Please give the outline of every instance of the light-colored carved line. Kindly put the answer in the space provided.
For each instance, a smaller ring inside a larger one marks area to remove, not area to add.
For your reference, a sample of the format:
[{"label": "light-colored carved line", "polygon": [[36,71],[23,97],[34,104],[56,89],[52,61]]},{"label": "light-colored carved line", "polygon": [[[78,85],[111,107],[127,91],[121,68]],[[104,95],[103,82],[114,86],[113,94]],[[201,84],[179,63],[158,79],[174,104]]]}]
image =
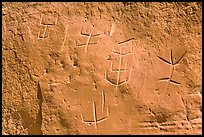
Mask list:
[{"label": "light-colored carved line", "polygon": [[85,121],[83,117],[83,114],[81,114],[82,123],[87,124],[85,125],[91,126],[89,125],[95,122],[93,121]]},{"label": "light-colored carved line", "polygon": [[[111,71],[114,72],[118,72],[119,70],[119,69],[113,69],[113,63],[111,61]],[[127,68],[127,62],[124,69],[120,69],[120,71],[121,72],[125,72],[129,70],[125,68]]]},{"label": "light-colored carved line", "polygon": [[202,94],[200,93],[193,93],[188,95],[189,96],[198,96],[202,97]]},{"label": "light-colored carved line", "polygon": [[44,25],[51,26],[55,25],[55,23],[49,22],[51,23],[42,24]]},{"label": "light-colored carved line", "polygon": [[39,31],[38,34],[38,40],[41,39],[40,36],[40,32],[42,31]]},{"label": "light-colored carved line", "polygon": [[52,86],[57,86],[61,84],[62,83],[52,83],[48,85]]},{"label": "light-colored carved line", "polygon": [[[118,73],[117,82],[116,89],[116,93],[118,91],[118,87],[120,79],[120,71],[122,63],[122,56],[120,55],[119,69]],[[120,54],[122,52],[122,48],[120,46]]]},{"label": "light-colored carved line", "polygon": [[86,46],[86,44],[81,44],[77,45],[78,47],[82,46]]},{"label": "light-colored carved line", "polygon": [[43,40],[45,38],[45,34],[47,30],[47,26],[48,27],[46,24],[45,29],[43,35]]},{"label": "light-colored carved line", "polygon": [[124,41],[118,43],[119,45],[122,44],[126,43],[136,38],[131,38],[129,39],[128,39]]},{"label": "light-colored carved line", "polygon": [[93,114],[95,127],[95,128],[97,132],[98,127],[97,129],[97,119],[96,108],[94,100],[93,102]]},{"label": "light-colored carved line", "polygon": [[127,53],[123,53],[122,56],[132,55],[131,54],[133,53],[131,51]]},{"label": "light-colored carved line", "polygon": [[172,80],[172,77],[175,67],[179,65],[178,63],[179,63],[187,52],[184,53],[179,60],[174,63],[173,60],[173,53],[171,49],[170,54],[170,62],[166,60],[159,56],[156,56],[167,64],[171,65],[170,68],[169,78],[163,78],[159,80],[162,81],[168,81],[167,87],[166,90],[168,91],[170,83],[177,85],[178,85],[182,84],[176,81]]},{"label": "light-colored carved line", "polygon": [[158,58],[167,64],[170,64],[171,66],[171,63],[163,58],[157,55]]},{"label": "light-colored carved line", "polygon": [[169,83],[171,83],[175,85],[179,85],[182,84],[178,82],[168,78],[162,78],[157,81],[165,81]]},{"label": "light-colored carved line", "polygon": [[105,95],[103,89],[102,91],[102,113],[104,111],[105,103]]},{"label": "light-colored carved line", "polygon": [[130,81],[132,73],[132,67],[131,67],[129,75],[129,77],[125,80],[121,82],[119,82],[119,86],[124,84],[128,82],[129,81]]},{"label": "light-colored carved line", "polygon": [[183,55],[182,54],[181,58],[179,58],[174,64],[173,61],[173,54],[171,49],[170,54],[170,61],[167,61],[167,60],[163,58],[158,55],[157,56],[158,58],[167,64],[170,65],[175,66],[173,67],[180,65],[179,63],[183,58],[187,52],[186,50]]},{"label": "light-colored carved line", "polygon": [[107,108],[107,117],[108,117],[110,113],[109,108],[108,106]]},{"label": "light-colored carved line", "polygon": [[88,48],[88,44],[92,36],[93,30],[92,31],[90,35],[87,40],[85,48],[85,53],[86,53]]},{"label": "light-colored carved line", "polygon": [[[106,69],[105,72],[105,80],[109,82],[111,85],[116,86],[116,92],[118,88],[117,87],[126,83],[129,81],[130,81],[132,73],[132,67],[131,67],[128,79],[127,79],[121,82],[120,81],[119,82],[117,78],[117,83],[116,84],[108,80],[107,78]],[[122,71],[115,71],[119,73]]]},{"label": "light-colored carved line", "polygon": [[172,66],[173,64],[173,54],[171,49],[170,51],[170,62]]},{"label": "light-colored carved line", "polygon": [[128,79],[125,80],[121,82],[120,81],[118,85],[120,86],[128,82]]},{"label": "light-colored carved line", "polygon": [[81,117],[83,123],[84,121],[83,114],[81,112]]},{"label": "light-colored carved line", "polygon": [[89,124],[90,123],[95,123],[95,121],[91,121],[87,120],[85,121],[83,117],[83,114],[81,114],[82,119],[83,123]]},{"label": "light-colored carved line", "polygon": [[112,48],[111,53],[113,53],[115,46],[113,44]]},{"label": "light-colored carved line", "polygon": [[57,15],[55,22],[54,26],[55,25],[57,25],[59,16]]},{"label": "light-colored carved line", "polygon": [[[87,44],[90,45],[99,44],[95,42],[91,42]],[[86,44],[78,44],[80,45],[76,45],[80,47],[81,46],[86,46]]]},{"label": "light-colored carved line", "polygon": [[[42,24],[42,19],[41,19],[41,23],[39,24],[43,25],[47,25],[47,26],[51,25],[49,26],[53,25],[57,25],[59,16],[57,14],[57,16],[54,23],[50,23]],[[41,18],[42,18],[43,15],[41,13]]]},{"label": "light-colored carved line", "polygon": [[[122,57],[129,55],[131,55],[133,51],[133,46],[131,46],[131,51],[130,51],[126,53],[125,53],[114,51],[114,47],[111,52],[113,53],[111,54],[119,55],[124,56]],[[121,47],[120,46],[120,48],[121,48]]]},{"label": "light-colored carved line", "polygon": [[105,78],[104,79],[109,83],[114,86],[116,86],[116,84],[112,82],[107,79],[107,73],[105,69]]},{"label": "light-colored carved line", "polygon": [[119,86],[124,84],[128,82],[128,79],[125,80],[118,83]]},{"label": "light-colored carved line", "polygon": [[[90,35],[91,34],[82,33],[82,31],[80,35],[89,37]],[[91,35],[91,37],[95,37],[101,35],[99,34],[95,34]]]},{"label": "light-colored carved line", "polygon": [[182,84],[178,82],[171,79],[170,78],[170,83],[177,85],[178,85]]},{"label": "light-colored carved line", "polygon": [[170,79],[168,78],[160,78],[159,81],[168,81]]},{"label": "light-colored carved line", "polygon": [[112,54],[120,55],[121,53],[116,51],[112,51]]},{"label": "light-colored carved line", "polygon": [[172,78],[174,70],[173,62],[172,51],[171,52],[170,57],[171,55],[170,59],[171,57],[170,61],[171,59],[170,73],[168,81],[167,88],[166,88],[168,91],[170,83],[177,85],[179,85],[177,81],[176,83],[173,79],[172,81]]},{"label": "light-colored carved line", "polygon": [[40,35],[41,29],[38,34],[38,39],[44,40],[43,39],[45,38],[45,34],[47,30],[48,25],[42,25],[46,28],[45,29],[43,33],[43,36],[41,38]]},{"label": "light-colored carved line", "polygon": [[93,37],[100,36],[100,34],[95,34],[93,35],[91,36]]},{"label": "light-colored carved line", "polygon": [[[125,56],[129,55],[133,53],[133,44],[131,42],[131,45],[129,49],[129,52],[127,53],[122,53],[123,56]],[[132,39],[134,39],[133,37]]]},{"label": "light-colored carved line", "polygon": [[[40,32],[42,31],[39,31],[38,35],[38,39],[42,39],[42,41],[45,37],[45,34],[49,25],[56,25],[58,21],[58,14],[57,16],[54,24],[50,23],[52,24],[47,23],[49,24],[42,24],[42,15],[40,15],[40,26],[44,26],[45,28],[44,33],[43,31],[43,35],[44,36],[40,37]],[[49,38],[49,33],[48,36]]]},{"label": "light-colored carved line", "polygon": [[180,59],[177,60],[179,61],[177,61],[172,65],[175,65],[179,63],[184,57],[187,52],[186,50],[183,55],[182,55]]},{"label": "light-colored carved line", "polygon": [[110,35],[111,37],[114,31],[114,26],[115,26],[112,22],[111,26]]},{"label": "light-colored carved line", "polygon": [[[124,70],[127,70],[127,63],[126,61],[125,68]],[[123,70],[122,68],[121,70]]]},{"label": "light-colored carved line", "polygon": [[82,31],[80,35],[83,36],[85,36],[89,37],[90,35],[91,34],[82,33]]},{"label": "light-colored carved line", "polygon": [[[128,71],[126,70],[127,64],[126,62],[125,69],[121,69],[122,61],[122,57],[128,54],[129,53],[122,54],[122,49],[120,46],[120,52],[118,52],[114,51],[114,46],[113,44],[112,53],[115,54],[119,55],[120,60],[119,63],[119,68],[117,69],[113,69],[113,65],[112,64],[114,63],[111,63],[111,70],[114,72],[118,72],[116,84],[115,84],[107,79],[106,70],[105,71],[105,80],[106,80],[112,85],[116,86],[116,93],[118,90],[118,86],[123,84],[127,82],[128,82],[131,77],[132,70],[132,66],[131,68],[129,76],[127,80],[120,82],[120,73],[123,71]],[[132,51],[128,52],[131,53],[132,53]],[[131,49],[133,49],[132,47]]]},{"label": "light-colored carved line", "polygon": [[65,35],[62,48],[62,52],[64,50],[64,46],[66,39],[67,35],[68,25],[66,25],[65,31]]},{"label": "light-colored carved line", "polygon": [[106,120],[107,118],[107,116],[97,120],[97,115],[95,102],[93,100],[93,107],[92,105],[93,109],[93,121],[85,121],[83,117],[83,115],[81,112],[81,116],[82,122],[89,126],[90,126],[91,123],[94,124],[96,130],[97,132],[98,128],[97,124],[98,124]]},{"label": "light-colored carved line", "polygon": [[82,37],[83,36],[87,36],[88,38],[85,44],[80,44],[76,46],[85,46],[85,53],[86,53],[88,49],[88,45],[92,45],[90,44],[94,45],[92,44],[98,44],[98,41],[97,43],[95,42],[90,42],[91,37],[99,36],[101,34],[94,34],[96,35],[93,34],[94,28],[93,28],[91,32],[91,34],[86,34],[81,32]]},{"label": "light-colored carved line", "polygon": [[[42,15],[40,15],[40,23],[39,23],[41,27],[42,23]],[[41,31],[39,29],[38,35],[38,39],[40,39],[40,33]]]},{"label": "light-colored carved line", "polygon": [[128,81],[130,81],[132,76],[132,67],[131,67],[129,75]]},{"label": "light-colored carved line", "polygon": [[[111,69],[112,72],[119,72],[119,69]],[[120,72],[124,72],[128,71],[128,69],[121,69]]]},{"label": "light-colored carved line", "polygon": [[[168,81],[167,88],[166,87],[167,91],[168,91],[170,83],[170,81],[172,77],[174,69],[174,66],[170,66],[170,72]],[[172,62],[171,61],[171,63],[172,63]]]},{"label": "light-colored carved line", "polygon": [[[121,82],[118,83],[118,86],[120,86],[128,82],[129,81],[130,81],[132,73],[132,69],[131,68],[129,75],[129,77],[125,80]],[[117,82],[116,84],[112,82],[111,82],[108,80],[107,79],[107,78],[104,80],[108,81],[111,85],[116,86],[117,86]],[[105,73],[105,75],[106,75],[106,74]]]},{"label": "light-colored carved line", "polygon": [[131,67],[129,75],[129,77],[128,81],[130,81],[132,77],[132,69],[134,68]]},{"label": "light-colored carved line", "polygon": [[122,53],[115,51],[114,51],[111,53],[117,55],[126,56],[132,54],[132,52],[130,51],[126,53]]},{"label": "light-colored carved line", "polygon": [[98,124],[106,120],[107,118],[108,117],[103,117],[105,118],[102,118],[98,120],[97,121],[96,123]]}]

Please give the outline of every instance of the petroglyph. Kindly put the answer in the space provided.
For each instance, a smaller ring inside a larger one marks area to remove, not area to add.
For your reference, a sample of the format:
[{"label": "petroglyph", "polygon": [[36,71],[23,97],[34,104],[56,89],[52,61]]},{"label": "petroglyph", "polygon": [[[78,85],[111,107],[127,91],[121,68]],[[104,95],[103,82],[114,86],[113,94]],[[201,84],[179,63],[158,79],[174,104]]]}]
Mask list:
[{"label": "petroglyph", "polygon": [[105,95],[103,89],[102,91],[102,113],[104,111],[105,105]]},{"label": "petroglyph", "polygon": [[132,70],[132,66],[130,70],[129,69],[130,73],[129,71],[129,76],[126,80],[120,81],[119,82],[120,74],[119,72],[122,72],[120,71],[115,71],[118,72],[118,78],[117,76],[116,82],[111,81],[107,74],[106,69],[105,71],[104,75],[105,73],[104,77],[105,81],[106,81],[111,84],[111,85],[116,86],[116,91],[117,91],[119,86],[124,84],[128,82],[129,80],[130,82]]},{"label": "petroglyph", "polygon": [[[133,53],[133,46],[131,45],[129,49],[131,50],[127,51],[129,52],[123,53],[121,49],[123,48],[121,47],[122,46],[124,45],[121,45],[120,48],[120,51],[119,52],[114,50],[115,46],[113,46],[112,50],[112,54],[118,55],[123,57],[129,55]],[[121,43],[123,44],[125,43]]]},{"label": "petroglyph", "polygon": [[[132,38],[127,40],[126,40],[118,43],[118,46],[120,46],[119,50],[120,48],[119,52],[117,51],[115,51],[115,46],[113,46],[111,53],[117,56],[119,56],[119,63],[118,68],[113,68],[113,62],[111,62],[111,72],[116,72],[117,74],[116,82],[115,83],[111,81],[110,80],[108,77],[106,70],[105,71],[105,80],[112,85],[116,86],[116,93],[118,90],[118,86],[119,86],[126,83],[130,80],[132,71],[132,66],[130,70],[128,69],[127,68],[127,61],[124,68],[122,68],[123,61],[123,57],[128,56],[126,55],[131,55],[133,52],[133,45],[130,46],[130,50],[127,52],[123,53],[122,50],[122,46],[125,46],[121,44],[124,44],[134,39],[135,38]],[[121,80],[121,73],[123,72],[127,72],[125,71],[129,71],[129,77],[125,80],[121,81],[120,78]]]},{"label": "petroglyph", "polygon": [[98,130],[98,124],[106,120],[109,114],[109,112],[107,109],[107,113],[106,117],[105,117],[98,119],[97,114],[96,106],[94,100],[93,103],[93,107],[92,105],[93,109],[93,121],[84,120],[83,114],[81,114],[81,118],[83,123],[86,123],[84,124],[91,126],[89,125],[94,124],[96,131]]},{"label": "petroglyph", "polygon": [[[50,35],[46,33],[49,33],[47,32],[48,26],[53,26],[57,25],[58,21],[58,14],[57,17],[56,16],[54,21],[53,18],[50,19],[49,15],[47,20],[43,18],[43,15],[41,15],[40,18],[40,26],[41,26],[44,28],[40,30],[38,34],[38,39],[44,40],[44,38],[48,38],[49,36]],[[40,32],[43,31],[43,33]],[[46,15],[45,17],[47,17]]]},{"label": "petroglyph", "polygon": [[90,34],[84,33],[81,32],[81,36],[83,36],[88,37],[86,43],[81,44],[77,44],[78,47],[85,46],[85,54],[87,52],[89,44],[90,45],[95,45],[99,43],[97,42],[90,42],[91,40],[91,38],[99,36],[101,34],[93,34],[94,28],[92,28],[92,30]]},{"label": "petroglyph", "polygon": [[186,50],[184,53],[177,61],[173,62],[173,54],[171,49],[170,54],[170,61],[167,60],[159,56],[157,56],[160,60],[166,64],[170,65],[170,71],[169,76],[164,78],[161,78],[157,81],[167,81],[168,82],[166,90],[167,89],[168,90],[169,89],[169,85],[170,83],[176,85],[180,85],[181,83],[174,80],[172,80],[172,77],[175,67],[179,65],[179,63],[183,58],[187,52]]}]

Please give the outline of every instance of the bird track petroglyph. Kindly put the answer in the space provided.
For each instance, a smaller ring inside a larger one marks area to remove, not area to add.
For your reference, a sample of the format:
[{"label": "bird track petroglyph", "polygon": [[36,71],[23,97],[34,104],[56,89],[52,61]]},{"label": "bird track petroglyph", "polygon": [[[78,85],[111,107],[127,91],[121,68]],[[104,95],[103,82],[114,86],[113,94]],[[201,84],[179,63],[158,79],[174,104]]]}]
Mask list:
[{"label": "bird track petroglyph", "polygon": [[174,80],[172,80],[172,77],[175,67],[179,65],[179,63],[183,58],[187,52],[183,52],[185,53],[175,62],[173,62],[173,54],[171,49],[170,54],[170,61],[167,60],[159,56],[157,56],[161,61],[169,65],[170,65],[170,71],[169,76],[164,78],[160,78],[159,81],[167,81],[168,82],[167,87],[167,91],[169,88],[169,83],[175,84],[176,85],[180,85],[181,83]]}]

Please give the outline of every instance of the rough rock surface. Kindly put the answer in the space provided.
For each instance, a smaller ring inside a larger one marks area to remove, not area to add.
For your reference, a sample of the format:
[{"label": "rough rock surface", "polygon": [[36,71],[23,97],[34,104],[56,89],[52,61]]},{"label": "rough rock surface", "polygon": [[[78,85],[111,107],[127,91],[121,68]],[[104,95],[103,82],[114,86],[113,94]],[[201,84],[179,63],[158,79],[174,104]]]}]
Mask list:
[{"label": "rough rock surface", "polygon": [[20,3],[2,2],[2,9],[2,87],[2,134],[127,134],[202,134],[202,79],[201,75],[202,21],[202,3],[191,2],[179,3],[146,3],[132,2],[107,3],[103,2],[87,3],[58,3],[54,2],[38,3],[34,2]]}]

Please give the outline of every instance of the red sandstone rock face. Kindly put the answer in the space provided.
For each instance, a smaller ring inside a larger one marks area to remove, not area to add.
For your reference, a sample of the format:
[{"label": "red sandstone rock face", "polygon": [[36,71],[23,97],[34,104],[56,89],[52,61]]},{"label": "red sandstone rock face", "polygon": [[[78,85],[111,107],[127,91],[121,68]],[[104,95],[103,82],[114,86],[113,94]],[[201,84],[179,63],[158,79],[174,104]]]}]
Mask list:
[{"label": "red sandstone rock face", "polygon": [[10,3],[3,2],[2,17],[2,51],[3,90],[2,95],[2,134],[201,134],[202,114],[201,96],[202,92],[201,76],[202,18],[202,3],[128,3],[108,3],[102,2],[86,3]]}]

